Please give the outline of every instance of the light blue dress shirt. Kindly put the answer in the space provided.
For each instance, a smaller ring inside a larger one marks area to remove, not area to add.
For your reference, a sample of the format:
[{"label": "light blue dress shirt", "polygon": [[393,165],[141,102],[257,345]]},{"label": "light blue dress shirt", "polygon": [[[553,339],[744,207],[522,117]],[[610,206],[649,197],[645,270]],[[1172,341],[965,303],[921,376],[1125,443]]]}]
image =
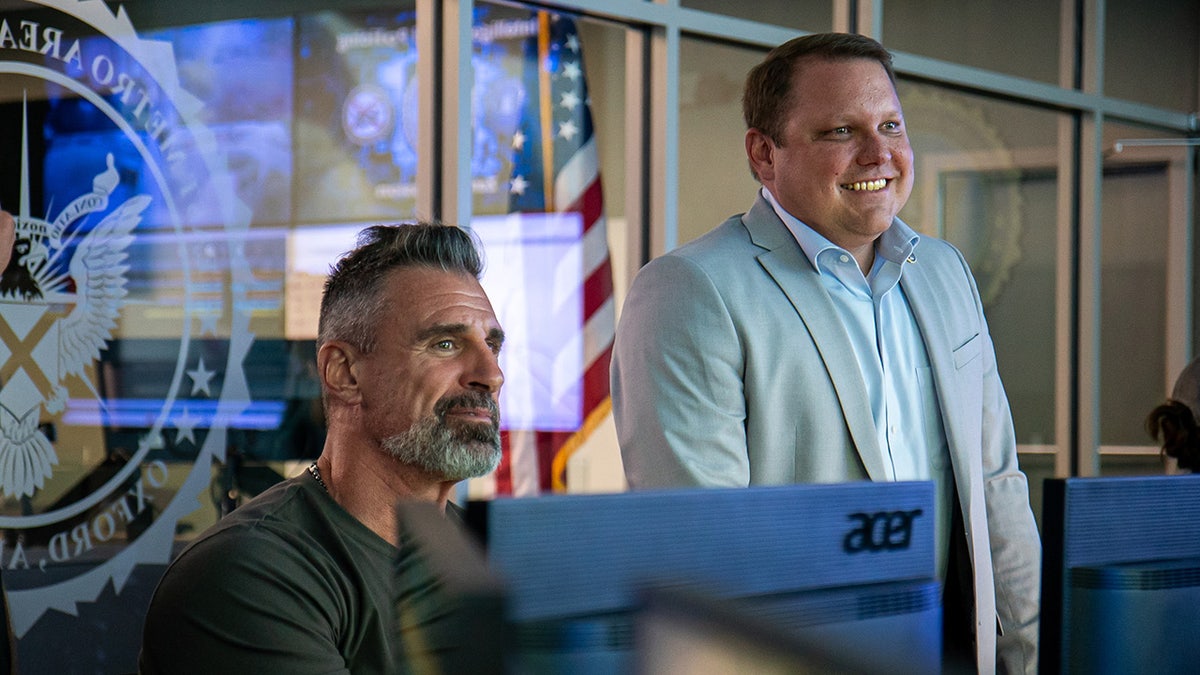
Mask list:
[{"label": "light blue dress shirt", "polygon": [[802,248],[828,294],[848,334],[866,386],[878,440],[889,478],[897,481],[934,480],[937,494],[937,534],[939,573],[944,574],[950,520],[948,509],[952,483],[947,442],[925,345],[912,311],[899,282],[906,264],[916,264],[915,249],[921,237],[898,219],[876,241],[873,266],[865,277],[854,257],[784,210],[765,187],[761,191]]}]

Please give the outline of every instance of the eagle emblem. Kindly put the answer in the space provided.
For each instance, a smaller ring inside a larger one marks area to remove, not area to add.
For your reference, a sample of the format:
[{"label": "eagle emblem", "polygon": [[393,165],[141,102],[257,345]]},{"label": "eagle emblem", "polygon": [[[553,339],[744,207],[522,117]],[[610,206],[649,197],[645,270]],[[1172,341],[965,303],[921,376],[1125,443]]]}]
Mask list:
[{"label": "eagle emblem", "polygon": [[[120,182],[112,154],[107,155],[107,168],[94,178],[92,192],[78,198],[62,210],[53,222],[30,216],[28,195],[23,187],[20,213],[16,214],[17,240],[8,266],[0,276],[0,459],[0,497],[31,497],[52,475],[59,458],[42,425],[44,417],[62,413],[68,402],[68,382],[77,377],[104,406],[96,387],[94,367],[112,336],[127,295],[128,250],[143,213],[152,200],[147,195],[136,195],[108,210],[110,195]],[[109,211],[91,228],[77,226],[87,214]]]}]

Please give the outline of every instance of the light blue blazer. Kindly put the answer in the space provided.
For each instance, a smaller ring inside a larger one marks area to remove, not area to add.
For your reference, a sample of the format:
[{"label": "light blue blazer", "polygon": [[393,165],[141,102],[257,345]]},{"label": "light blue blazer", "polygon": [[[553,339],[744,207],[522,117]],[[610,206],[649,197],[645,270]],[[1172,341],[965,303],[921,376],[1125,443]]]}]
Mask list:
[{"label": "light blue blazer", "polygon": [[[730,218],[708,234],[648,263],[638,274],[625,301],[614,344],[611,379],[613,410],[629,487],[730,486],[887,479],[863,379],[839,316],[803,251],[767,202],[760,195],[748,213]],[[1027,480],[1018,467],[1011,413],[997,370],[993,347],[973,277],[959,251],[942,240],[922,236],[914,263],[906,264],[901,283],[925,342],[947,439],[973,570],[979,672],[1036,672],[1041,542],[1029,504]]]}]

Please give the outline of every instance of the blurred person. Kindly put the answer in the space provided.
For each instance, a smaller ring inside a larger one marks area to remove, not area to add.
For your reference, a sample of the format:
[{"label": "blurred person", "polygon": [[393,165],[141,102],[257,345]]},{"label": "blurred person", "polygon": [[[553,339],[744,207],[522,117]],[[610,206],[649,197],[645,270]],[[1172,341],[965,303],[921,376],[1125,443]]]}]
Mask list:
[{"label": "blurred person", "polygon": [[358,247],[337,262],[326,283],[321,306],[316,359],[328,432],[320,457],[300,475],[274,486],[232,512],[195,540],[171,563],[154,594],[147,617],[139,666],[142,673],[393,673],[399,659],[392,570],[398,555],[397,505],[400,500],[422,500],[439,505],[454,520],[462,511],[448,500],[459,481],[491,472],[501,459],[498,404],[503,375],[497,360],[505,337],[479,280],[483,264],[472,236],[457,227],[420,224],[370,227],[360,235]]},{"label": "blurred person", "polygon": [[1196,473],[1200,470],[1200,405],[1200,357],[1196,357],[1179,375],[1174,386],[1171,397],[1150,412],[1145,423],[1147,431],[1156,441],[1161,443],[1161,454],[1164,460],[1168,458],[1175,459],[1180,470]]},{"label": "blurred person", "polygon": [[930,480],[935,484],[937,567],[943,579],[946,661],[949,669],[1015,672],[1036,671],[1041,548],[1024,477],[1018,466],[1014,430],[976,284],[961,253],[947,242],[918,234],[896,217],[913,189],[913,158],[888,50],[865,36],[830,33],[800,37],[775,48],[749,73],[744,92],[745,148],[751,171],[762,186],[750,211],[732,217],[702,237],[647,263],[631,285],[617,330],[612,369],[613,410],[628,484],[634,489],[694,486],[740,486],[805,482]]}]

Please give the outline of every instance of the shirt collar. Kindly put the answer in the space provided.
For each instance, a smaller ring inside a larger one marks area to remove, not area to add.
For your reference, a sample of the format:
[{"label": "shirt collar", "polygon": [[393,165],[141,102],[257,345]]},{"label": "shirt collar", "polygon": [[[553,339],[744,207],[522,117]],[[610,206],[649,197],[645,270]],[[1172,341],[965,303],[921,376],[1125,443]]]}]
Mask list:
[{"label": "shirt collar", "polygon": [[[821,269],[817,263],[818,255],[827,250],[845,251],[785,210],[778,202],[770,191],[764,185],[761,189],[761,194],[770,204],[775,212],[791,233],[816,271],[820,273]],[[913,252],[921,237],[899,218],[894,218],[892,224],[879,238],[875,244],[876,253],[885,259],[899,264],[907,260],[915,260]]]}]

